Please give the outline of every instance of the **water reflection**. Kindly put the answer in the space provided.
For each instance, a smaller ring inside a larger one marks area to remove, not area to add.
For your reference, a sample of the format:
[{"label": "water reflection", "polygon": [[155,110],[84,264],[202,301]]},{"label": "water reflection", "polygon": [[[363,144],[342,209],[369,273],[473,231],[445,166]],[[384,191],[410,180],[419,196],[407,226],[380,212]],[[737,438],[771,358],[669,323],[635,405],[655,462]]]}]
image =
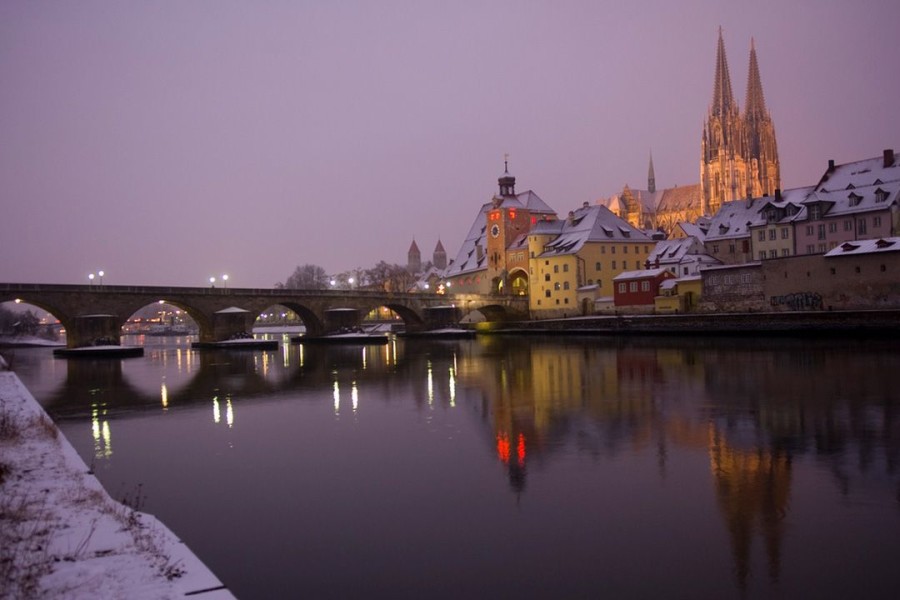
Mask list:
[{"label": "water reflection", "polygon": [[[557,471],[573,470],[573,460],[587,462],[588,476],[606,464],[623,465],[647,456],[661,495],[657,508],[664,512],[672,502],[670,486],[693,485],[691,503],[715,507],[715,521],[726,534],[734,585],[742,591],[760,583],[753,575],[754,556],[763,553],[767,585],[776,585],[785,578],[784,557],[788,530],[804,516],[793,512],[796,496],[833,495],[900,513],[900,423],[896,417],[895,373],[900,369],[900,351],[885,343],[727,339],[507,338],[498,336],[450,342],[398,341],[379,347],[309,347],[284,345],[279,352],[196,352],[179,346],[154,349],[141,361],[68,361],[63,383],[39,398],[55,416],[79,419],[88,413],[96,461],[112,459],[115,421],[134,412],[170,411],[200,405],[207,420],[211,403],[213,425],[234,428],[237,410],[248,416],[253,402],[277,398],[300,402],[319,402],[332,422],[355,425],[377,416],[376,406],[401,402],[428,416],[454,410],[473,416],[484,458],[502,469],[502,487],[519,502],[547,492],[532,483]],[[631,473],[605,471],[610,489],[627,486]],[[691,457],[699,457],[700,472],[687,477],[684,464]],[[810,488],[824,473],[831,489]]]}]

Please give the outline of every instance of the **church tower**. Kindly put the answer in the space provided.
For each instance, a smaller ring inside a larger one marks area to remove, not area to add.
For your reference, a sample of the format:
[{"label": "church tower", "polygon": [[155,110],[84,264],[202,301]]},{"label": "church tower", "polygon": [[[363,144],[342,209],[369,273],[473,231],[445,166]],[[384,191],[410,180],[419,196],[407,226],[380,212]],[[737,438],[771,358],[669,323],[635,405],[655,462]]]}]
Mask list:
[{"label": "church tower", "polygon": [[654,169],[652,155],[652,151],[649,158],[648,179],[648,185],[647,190],[651,193],[655,193],[656,189]]},{"label": "church tower", "polygon": [[766,108],[754,43],[751,38],[751,46],[747,88],[744,115],[744,122],[749,162],[748,166],[749,174],[746,195],[750,197],[775,196],[775,189],[780,189],[780,171],[774,125]]},{"label": "church tower", "polygon": [[434,267],[440,270],[446,269],[447,265],[447,255],[442,243],[439,239],[435,248],[433,252],[433,263]]},{"label": "church tower", "polygon": [[407,269],[410,273],[415,274],[421,272],[422,268],[420,251],[414,239],[408,251],[408,260]]},{"label": "church tower", "polygon": [[733,94],[722,33],[720,27],[717,49],[713,96],[701,140],[701,196],[703,215],[714,215],[723,203],[746,197],[758,197],[766,194],[773,195],[775,190],[780,187],[780,170],[775,139],[774,125],[766,109],[754,43],[751,44],[745,112],[741,116]]}]

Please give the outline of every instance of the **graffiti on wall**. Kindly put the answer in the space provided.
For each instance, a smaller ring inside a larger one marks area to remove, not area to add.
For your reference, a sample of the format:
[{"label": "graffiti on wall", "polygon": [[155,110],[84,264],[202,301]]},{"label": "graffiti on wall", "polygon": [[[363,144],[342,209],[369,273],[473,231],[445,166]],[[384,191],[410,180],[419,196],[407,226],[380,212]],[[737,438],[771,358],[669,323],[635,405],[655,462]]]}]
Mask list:
[{"label": "graffiti on wall", "polygon": [[769,303],[773,306],[787,306],[792,310],[798,311],[805,310],[821,310],[823,306],[821,294],[813,292],[799,292],[790,294],[778,296],[772,296]]}]

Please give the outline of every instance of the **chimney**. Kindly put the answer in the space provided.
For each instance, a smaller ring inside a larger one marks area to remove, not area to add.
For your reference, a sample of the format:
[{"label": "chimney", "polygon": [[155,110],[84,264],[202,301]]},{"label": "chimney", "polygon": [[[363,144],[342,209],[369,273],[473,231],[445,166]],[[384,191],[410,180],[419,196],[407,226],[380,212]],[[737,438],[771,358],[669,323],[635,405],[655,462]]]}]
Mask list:
[{"label": "chimney", "polygon": [[583,208],[589,208],[590,204],[588,201],[584,201],[583,204]]},{"label": "chimney", "polygon": [[574,222],[574,213],[573,211],[569,211],[568,215],[567,222],[568,225],[572,225]]},{"label": "chimney", "polygon": [[777,202],[781,202],[782,200],[782,193],[781,189],[777,188],[775,190],[775,201]]},{"label": "chimney", "polygon": [[827,173],[832,173],[835,169],[835,163],[834,159],[829,159]]},{"label": "chimney", "polygon": [[895,158],[893,149],[885,149],[883,152],[883,168],[888,168],[893,166]]}]

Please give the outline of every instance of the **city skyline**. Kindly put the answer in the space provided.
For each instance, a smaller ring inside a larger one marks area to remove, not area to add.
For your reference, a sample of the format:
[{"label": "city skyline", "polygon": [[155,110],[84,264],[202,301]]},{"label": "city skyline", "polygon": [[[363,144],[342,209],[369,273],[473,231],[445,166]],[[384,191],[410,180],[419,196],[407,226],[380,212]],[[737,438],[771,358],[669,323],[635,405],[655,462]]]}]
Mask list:
[{"label": "city skyline", "polygon": [[784,189],[815,184],[830,159],[843,163],[879,155],[884,148],[900,149],[900,122],[890,110],[900,87],[890,68],[892,24],[900,17],[900,8],[890,1],[761,3],[739,7],[704,1],[678,6],[652,0],[614,8],[583,2],[521,6],[515,3],[404,4],[191,3],[187,4],[33,3],[15,0],[0,7],[0,185],[4,258],[0,282],[88,283],[88,274],[103,269],[109,284],[203,285],[227,272],[233,287],[268,287],[287,278],[298,264],[313,263],[331,273],[369,267],[379,260],[403,264],[413,238],[427,259],[439,238],[452,257],[465,236],[474,212],[496,192],[506,152],[520,192],[531,188],[560,214],[631,187],[645,187],[651,151],[658,188],[699,183],[701,129],[712,97],[717,35],[721,25],[736,99],[743,108],[750,43],[754,39],[766,102],[776,126]]}]

